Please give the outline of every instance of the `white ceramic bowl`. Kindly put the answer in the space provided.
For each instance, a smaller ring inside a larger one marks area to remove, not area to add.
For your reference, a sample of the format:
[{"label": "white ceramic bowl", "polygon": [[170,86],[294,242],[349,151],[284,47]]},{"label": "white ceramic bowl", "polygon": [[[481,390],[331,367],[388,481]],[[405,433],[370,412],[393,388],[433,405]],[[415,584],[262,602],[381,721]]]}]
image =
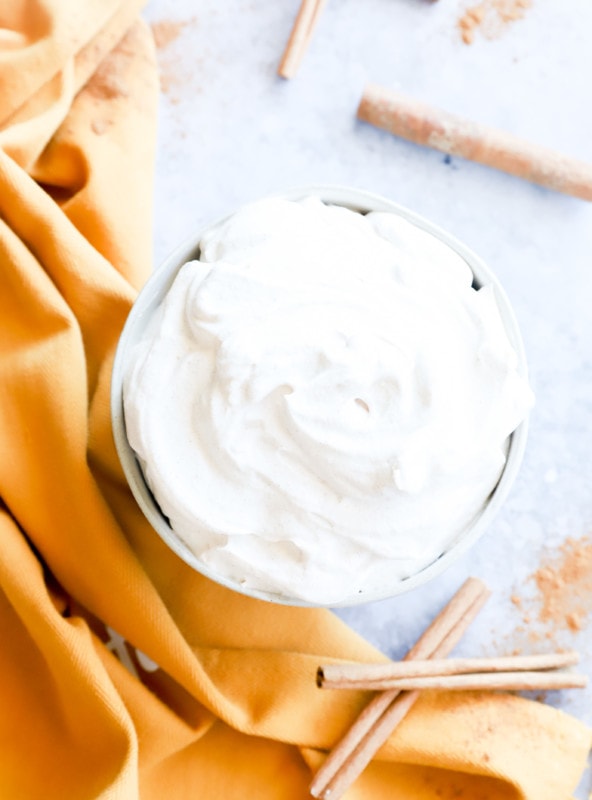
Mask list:
[{"label": "white ceramic bowl", "polygon": [[[256,590],[247,590],[236,582],[213,572],[177,536],[162,513],[145,481],[135,454],[127,440],[123,404],[123,382],[132,349],[141,338],[152,315],[161,303],[182,265],[199,256],[199,244],[206,227],[173,252],[149,279],[133,306],[119,340],[112,374],[111,403],[113,435],[121,463],[133,495],[149,522],[170,548],[190,566],[222,585],[249,596],[284,604],[306,606],[311,604],[301,600]],[[384,211],[397,214],[433,235],[458,253],[472,269],[476,289],[485,284],[492,284],[509,339],[517,353],[520,372],[526,377],[527,368],[521,335],[509,301],[499,282],[482,260],[465,245],[427,220],[387,199],[364,191],[344,187],[317,185],[284,192],[275,195],[294,200],[311,195],[317,196],[327,203],[340,205],[359,212]],[[433,562],[411,577],[357,596],[353,599],[335,605],[351,606],[387,598],[420,586],[446,569],[482,535],[505,500],[522,461],[527,434],[527,423],[525,420],[511,436],[506,465],[498,483],[479,517]]]}]

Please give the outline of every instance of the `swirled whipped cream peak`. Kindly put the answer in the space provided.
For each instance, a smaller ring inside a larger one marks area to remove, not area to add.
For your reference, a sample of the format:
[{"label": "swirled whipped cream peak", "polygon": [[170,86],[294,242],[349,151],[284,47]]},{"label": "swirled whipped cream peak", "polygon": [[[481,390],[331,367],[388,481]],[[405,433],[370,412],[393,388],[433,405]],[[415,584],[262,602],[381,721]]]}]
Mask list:
[{"label": "swirled whipped cream peak", "polygon": [[146,481],[175,533],[210,572],[244,589],[321,605],[346,604],[413,575],[439,557],[483,510],[504,469],[508,439],[532,405],[532,394],[507,336],[491,286],[475,290],[470,266],[450,247],[397,214],[372,212],[365,215],[309,197],[303,200],[268,199],[250,204],[203,235],[198,259],[182,266],[134,356],[123,387],[127,437],[139,459]]}]

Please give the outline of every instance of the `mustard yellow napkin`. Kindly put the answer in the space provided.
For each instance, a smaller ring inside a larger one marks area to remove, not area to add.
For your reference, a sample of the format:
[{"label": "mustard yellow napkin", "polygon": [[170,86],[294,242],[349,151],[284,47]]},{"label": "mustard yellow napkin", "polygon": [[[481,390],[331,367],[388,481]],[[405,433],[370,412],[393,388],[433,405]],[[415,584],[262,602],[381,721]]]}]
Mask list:
[{"label": "mustard yellow napkin", "polygon": [[[318,691],[314,678],[317,664],[332,658],[373,660],[378,654],[328,612],[278,607],[240,597],[198,576],[171,554],[147,525],[127,489],[112,442],[109,419],[109,374],[117,339],[136,292],[150,272],[151,198],[157,89],[155,60],[149,31],[138,19],[140,0],[0,0],[0,16],[0,530],[0,797],[18,800],[80,800],[84,798],[203,798],[207,800],[305,798],[312,771],[367,699],[364,695]],[[579,778],[590,742],[590,731],[576,720],[544,706],[509,696],[426,694],[350,792],[349,798],[458,798],[552,800],[568,798]]]}]

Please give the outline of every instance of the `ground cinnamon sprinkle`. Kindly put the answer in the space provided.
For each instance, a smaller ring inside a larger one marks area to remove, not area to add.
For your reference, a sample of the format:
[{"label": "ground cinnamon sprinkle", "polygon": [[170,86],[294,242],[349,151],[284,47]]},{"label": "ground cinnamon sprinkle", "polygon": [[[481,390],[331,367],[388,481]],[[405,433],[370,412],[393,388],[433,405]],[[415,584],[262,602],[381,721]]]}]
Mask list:
[{"label": "ground cinnamon sprinkle", "polygon": [[560,547],[554,558],[548,559],[532,576],[538,589],[540,606],[539,615],[540,621],[554,630],[561,629],[573,631],[579,631],[585,626],[592,611],[592,537],[588,536],[578,540],[570,538]]},{"label": "ground cinnamon sprinkle", "polygon": [[[110,52],[102,55],[102,59],[85,84],[83,92],[87,101],[91,101],[94,112],[89,126],[96,136],[104,135],[114,123],[113,110],[114,104],[133,103],[140,107],[144,104],[143,93],[132,93],[128,81],[128,75],[132,65],[137,59],[139,37],[141,35],[139,26],[133,26]],[[94,59],[101,59],[101,52],[95,46],[87,51],[86,57],[92,65]],[[88,67],[88,62],[85,66],[85,53],[79,63],[84,69]]]},{"label": "ground cinnamon sprinkle", "polygon": [[151,28],[157,50],[161,50],[166,48],[174,41],[178,38],[188,23],[184,21],[176,21],[162,20],[152,24]]},{"label": "ground cinnamon sprinkle", "polygon": [[176,104],[180,102],[183,87],[186,86],[192,76],[188,75],[187,67],[183,63],[182,58],[173,46],[176,41],[187,29],[197,23],[197,19],[194,17],[182,20],[161,20],[150,24],[157,52],[160,75],[161,89],[171,103]]},{"label": "ground cinnamon sprinkle", "polygon": [[540,648],[559,647],[575,648],[574,637],[592,625],[592,533],[578,539],[569,538],[556,549],[547,552],[541,561],[539,568],[528,577],[523,586],[524,592],[519,591],[510,595],[509,600],[520,620],[504,642],[495,642],[496,650],[502,648],[516,655],[526,652],[534,652]]},{"label": "ground cinnamon sprinkle", "polygon": [[510,24],[524,17],[525,11],[532,6],[532,0],[484,0],[467,8],[458,20],[458,26],[461,37],[465,44],[470,44],[474,41],[475,33],[478,29],[486,38],[498,38]]}]

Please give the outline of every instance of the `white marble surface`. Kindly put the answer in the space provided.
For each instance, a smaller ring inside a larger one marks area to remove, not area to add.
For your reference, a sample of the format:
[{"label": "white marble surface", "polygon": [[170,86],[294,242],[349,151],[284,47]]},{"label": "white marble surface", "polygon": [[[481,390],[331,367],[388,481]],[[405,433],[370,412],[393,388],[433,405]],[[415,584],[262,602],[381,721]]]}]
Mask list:
[{"label": "white marble surface", "polygon": [[[592,206],[484,168],[406,143],[356,120],[355,113],[365,82],[374,81],[592,162],[592,105],[590,101],[592,4],[587,0],[534,0],[524,17],[491,40],[477,33],[473,45],[462,44],[456,23],[465,4],[454,0],[334,0],[327,5],[298,75],[289,82],[276,77],[276,68],[300,1],[273,3],[256,0],[150,1],[144,16],[170,37],[158,47],[163,84],[156,183],[155,258],[157,263],[196,227],[268,192],[311,183],[343,183],[378,192],[432,219],[474,248],[497,273],[512,300],[523,333],[537,405],[532,414],[526,456],[519,478],[504,508],[482,540],[448,572],[429,585],[392,600],[339,613],[386,653],[399,657],[468,574],[483,577],[495,593],[458,650],[465,654],[537,652],[555,647],[576,647],[583,655],[583,669],[592,677],[592,615],[582,615],[582,630],[571,631],[567,623],[547,624],[540,620],[541,596],[532,575],[548,559],[556,566],[562,541],[592,534]],[[545,699],[592,725],[592,692],[551,692]],[[579,605],[592,610],[592,585],[578,600]],[[591,787],[588,775],[581,786],[582,798]],[[523,598],[522,610],[510,601],[513,594]]]}]

